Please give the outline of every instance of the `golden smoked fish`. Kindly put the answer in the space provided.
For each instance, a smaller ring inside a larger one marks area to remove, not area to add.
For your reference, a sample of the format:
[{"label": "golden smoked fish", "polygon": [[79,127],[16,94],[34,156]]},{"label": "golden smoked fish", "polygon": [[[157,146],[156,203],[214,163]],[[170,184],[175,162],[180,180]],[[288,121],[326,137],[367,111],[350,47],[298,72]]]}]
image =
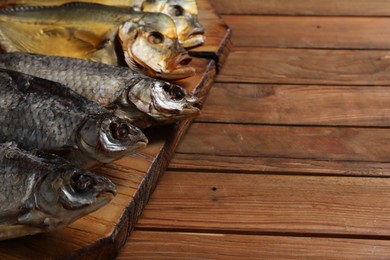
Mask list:
[{"label": "golden smoked fish", "polygon": [[167,79],[174,79],[183,78],[194,75],[195,69],[189,65],[191,59],[186,50],[179,45],[175,26],[173,20],[165,14],[155,13],[130,12],[130,8],[123,8],[111,7],[97,4],[77,3],[64,4],[66,5],[47,7],[36,7],[30,6],[0,9],[0,48],[7,52],[13,52],[17,51],[51,55],[73,57],[114,65],[122,65],[127,64],[132,69],[151,76]]},{"label": "golden smoked fish", "polygon": [[[117,0],[119,1],[111,0],[78,0],[78,2],[90,2],[112,6],[127,7],[132,7],[134,10],[146,12],[157,12],[169,15],[174,21],[176,26],[179,39],[180,42],[183,47],[188,48],[196,46],[205,42],[204,29],[198,19],[198,8],[196,0],[157,0],[153,1],[147,0]],[[73,0],[2,0],[0,6],[19,5],[34,5],[38,6],[43,5],[58,5],[70,2]]]}]

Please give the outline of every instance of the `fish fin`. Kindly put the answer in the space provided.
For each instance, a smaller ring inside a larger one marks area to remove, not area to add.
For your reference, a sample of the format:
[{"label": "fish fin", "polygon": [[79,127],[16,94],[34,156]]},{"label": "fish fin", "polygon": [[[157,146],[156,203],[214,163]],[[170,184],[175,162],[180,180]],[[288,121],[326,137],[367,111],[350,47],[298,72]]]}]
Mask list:
[{"label": "fish fin", "polygon": [[93,52],[91,56],[91,61],[99,62],[111,65],[118,65],[118,61],[113,41],[108,41],[104,42],[104,45],[99,49]]},{"label": "fish fin", "polygon": [[54,4],[53,6],[34,5],[18,5],[18,3],[13,4],[11,3],[7,3],[3,4],[0,4],[0,7],[6,7],[8,8],[0,9],[0,13],[4,13],[21,12],[26,11],[37,10],[46,9],[55,8]]},{"label": "fish fin", "polygon": [[[124,58],[127,65],[130,69],[139,73],[146,75],[148,75],[148,71],[147,68],[144,67],[137,63],[134,58],[130,56],[128,52],[123,52]],[[153,76],[153,72],[152,70],[150,76]]]},{"label": "fish fin", "polygon": [[110,30],[101,37],[98,37],[94,39],[89,38],[88,35],[78,33],[77,35],[80,39],[89,40],[93,40],[94,48],[90,53],[91,58],[90,60],[111,65],[118,65],[118,59],[117,54],[115,48],[115,42],[117,34],[117,28],[115,28]]},{"label": "fish fin", "polygon": [[3,225],[12,225],[17,224],[17,217],[19,213],[19,211],[17,210],[8,209],[6,213],[4,213],[0,214],[0,226]]},{"label": "fish fin", "polygon": [[32,235],[37,233],[42,232],[42,229],[37,227],[22,225],[0,225],[0,241],[3,240],[10,239],[27,235]]}]

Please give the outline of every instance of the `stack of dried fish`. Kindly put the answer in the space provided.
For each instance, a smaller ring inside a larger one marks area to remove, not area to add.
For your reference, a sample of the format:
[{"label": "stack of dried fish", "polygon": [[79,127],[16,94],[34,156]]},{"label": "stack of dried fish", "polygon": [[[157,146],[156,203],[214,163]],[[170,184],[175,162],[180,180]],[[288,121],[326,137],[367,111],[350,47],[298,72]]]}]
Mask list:
[{"label": "stack of dried fish", "polygon": [[[147,144],[147,139],[139,129],[112,114],[107,110],[81,96],[61,84],[14,71],[0,70],[0,142],[5,143],[12,141],[25,151],[17,149],[15,144],[2,144],[0,151],[0,240],[46,231],[65,226],[80,217],[106,204],[115,195],[115,186],[107,179],[75,167],[91,168],[120,158]],[[36,149],[49,154],[55,153],[72,162],[73,166],[53,155],[44,155],[44,161],[36,157]]]},{"label": "stack of dried fish", "polygon": [[146,146],[148,140],[140,130],[124,120],[117,117],[95,103],[79,95],[61,84],[14,71],[0,70],[0,126],[0,140],[17,142],[20,146],[26,149],[38,149],[59,154],[76,165],[85,168],[93,168],[102,164],[111,162],[127,155],[137,148]]},{"label": "stack of dried fish", "polygon": [[[199,114],[198,98],[180,86],[150,76],[165,79],[178,79],[192,76],[196,70],[190,64],[191,59],[185,49],[204,43],[204,31],[197,19],[197,8],[195,0],[158,0],[154,1],[124,0],[115,2],[119,7],[98,4],[115,5],[108,1],[93,1],[97,3],[72,3],[56,6],[69,1],[21,0],[3,0],[0,6],[16,6],[0,10],[0,49],[8,53],[0,54],[0,140],[0,240],[54,230],[69,224],[78,218],[103,206],[113,198],[116,192],[114,184],[106,178],[98,176],[87,170],[129,155],[139,148],[145,147],[148,141],[140,129],[157,125],[170,123]],[[129,67],[117,67],[126,63]]]}]

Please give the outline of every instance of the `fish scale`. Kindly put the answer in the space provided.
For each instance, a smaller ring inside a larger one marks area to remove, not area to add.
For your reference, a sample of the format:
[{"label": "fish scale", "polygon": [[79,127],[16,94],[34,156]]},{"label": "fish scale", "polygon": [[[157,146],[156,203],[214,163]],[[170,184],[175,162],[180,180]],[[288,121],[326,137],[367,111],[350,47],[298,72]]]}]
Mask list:
[{"label": "fish scale", "polygon": [[[95,103],[84,98],[61,84],[13,71],[0,70],[0,127],[0,141],[16,141],[23,149],[39,149],[59,153],[79,166],[89,168],[113,161],[129,154],[134,150],[145,146],[148,140],[139,129],[120,119]],[[125,134],[118,137],[116,131]]]},{"label": "fish scale", "polygon": [[[105,107],[118,116],[141,128],[157,125],[171,123],[186,118],[192,117],[199,114],[199,108],[195,107],[198,101],[197,97],[190,93],[180,86],[139,74],[125,67],[116,67],[104,64],[74,58],[55,56],[49,56],[25,53],[8,53],[4,54],[0,54],[0,68],[7,68],[58,82],[63,84],[70,88],[79,94]],[[180,94],[180,98],[176,99],[176,94]]]},{"label": "fish scale", "polygon": [[[84,115],[70,107],[67,108],[63,107],[62,103],[53,98],[42,98],[32,93],[22,96],[20,92],[14,89],[10,89],[6,84],[1,84],[0,89],[0,96],[14,101],[11,109],[6,106],[0,107],[0,122],[7,122],[10,126],[0,128],[0,135],[9,137],[13,140],[18,140],[26,147],[33,147],[41,149],[52,150],[67,146],[73,141],[68,139],[74,135],[69,133],[74,132],[84,119]],[[58,128],[53,129],[51,124],[54,118],[57,118]],[[8,79],[7,75],[4,79],[4,74],[0,74],[0,79],[2,83]],[[41,104],[34,109],[30,104]],[[68,113],[60,112],[65,109]],[[48,138],[53,136],[56,138]]]}]

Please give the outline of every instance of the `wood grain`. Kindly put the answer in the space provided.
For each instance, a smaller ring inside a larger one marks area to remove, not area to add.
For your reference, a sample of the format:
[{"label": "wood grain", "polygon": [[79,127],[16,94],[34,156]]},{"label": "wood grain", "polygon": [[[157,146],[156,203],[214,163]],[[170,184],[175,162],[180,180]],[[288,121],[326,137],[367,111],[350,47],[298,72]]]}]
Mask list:
[{"label": "wood grain", "polygon": [[240,0],[236,1],[226,0],[213,0],[212,3],[219,13],[224,14],[255,14],[299,15],[313,15],[336,16],[390,16],[390,3],[385,0],[345,0],[341,1],[337,0],[329,0],[325,2],[317,0],[247,0]]},{"label": "wood grain", "polygon": [[238,1],[212,0],[213,4],[232,28],[234,49],[230,54],[202,110],[202,114],[188,131],[145,210],[133,235],[121,252],[119,259],[332,259],[389,259],[390,223],[389,177],[390,173],[388,107],[389,70],[388,17],[390,13],[390,4],[385,0],[330,1],[306,0],[248,0]]},{"label": "wood grain", "polygon": [[248,174],[257,174],[272,173],[277,174],[322,175],[333,176],[331,175],[360,176],[385,177],[390,177],[390,163],[386,162],[382,163],[378,163],[362,161],[336,161],[308,159],[286,158],[248,157],[230,155],[232,156],[221,155],[223,156],[207,154],[188,154],[176,153],[171,161],[169,165],[169,170],[182,171],[191,171],[195,170],[200,171],[222,172],[227,173],[232,172],[236,172]]},{"label": "wood grain", "polygon": [[211,90],[200,117],[196,118],[196,122],[214,122],[268,124],[297,125],[320,125],[377,126],[390,127],[390,88],[386,86],[364,86],[360,87],[344,86],[287,85],[249,84],[238,84],[216,83]]},{"label": "wood grain", "polygon": [[165,172],[159,185],[139,220],[137,227],[142,230],[158,229],[175,230],[202,230],[207,232],[251,234],[255,235],[266,234],[310,234],[319,236],[332,234],[340,236],[379,237],[388,238],[390,234],[390,180],[386,178],[357,177],[295,176],[237,174],[189,172]]},{"label": "wood grain", "polygon": [[285,158],[327,160],[357,161],[376,162],[390,162],[390,131],[385,128],[363,128],[341,127],[307,127],[273,126],[231,124],[216,124],[193,123],[187,133],[186,137],[177,148],[176,153],[216,155],[221,156],[252,157]]},{"label": "wood grain", "polygon": [[359,49],[390,49],[390,39],[384,35],[390,35],[390,18],[386,17],[337,17],[283,16],[240,16],[226,15],[222,17],[229,25],[234,33],[232,40],[237,47],[278,47],[301,48]]},{"label": "wood grain", "polygon": [[[254,236],[227,234],[201,233],[165,232],[155,232],[135,231],[117,259],[119,260],[134,259],[180,259],[274,259],[335,259],[333,260],[346,259],[354,260],[361,259],[385,259],[390,258],[390,241],[379,241],[363,239],[345,239],[310,237],[290,237],[268,236]],[[158,258],[156,253],[158,249]]]},{"label": "wood grain", "polygon": [[320,50],[298,49],[264,48],[236,48],[231,51],[224,67],[217,77],[217,82],[270,83],[332,85],[390,85],[390,51],[343,50]]}]

